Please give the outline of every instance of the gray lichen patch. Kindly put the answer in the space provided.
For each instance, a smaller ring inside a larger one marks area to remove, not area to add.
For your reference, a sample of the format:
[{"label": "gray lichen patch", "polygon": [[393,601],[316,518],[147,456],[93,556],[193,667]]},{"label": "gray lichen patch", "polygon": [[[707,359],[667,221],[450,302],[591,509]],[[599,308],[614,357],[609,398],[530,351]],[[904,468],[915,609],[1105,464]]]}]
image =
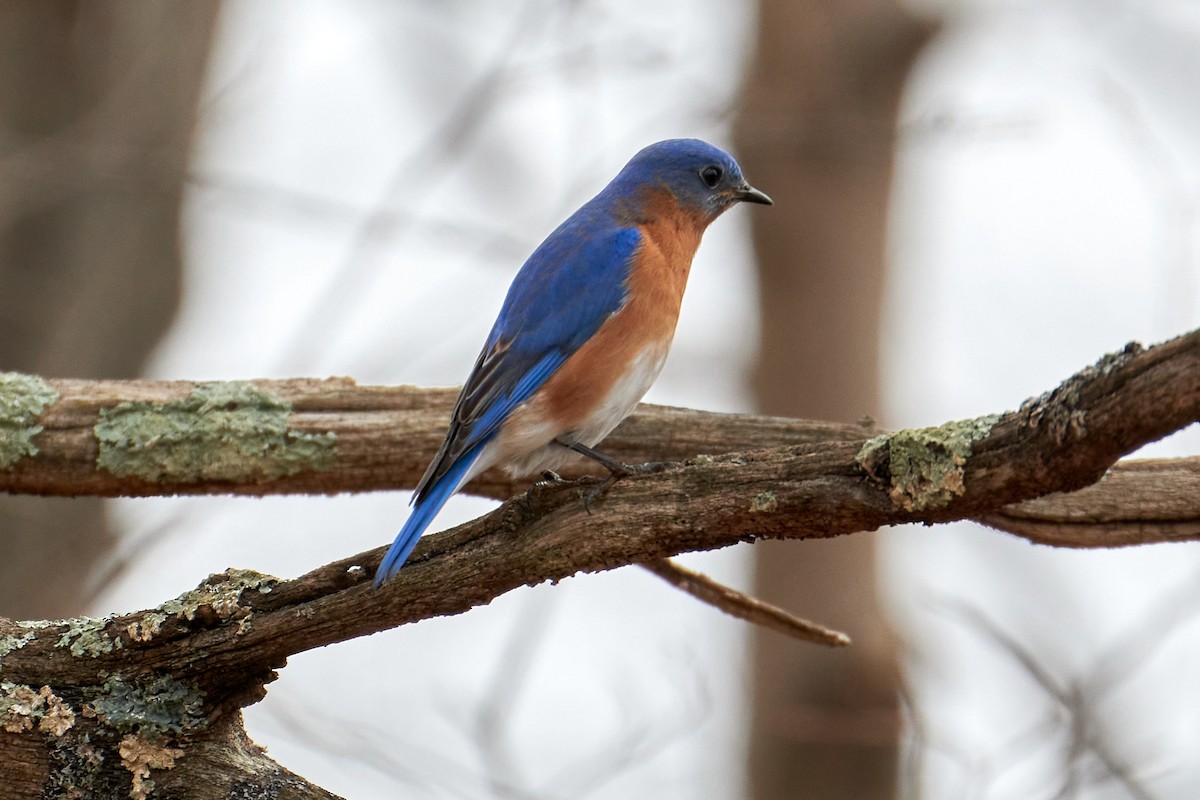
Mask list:
[{"label": "gray lichen patch", "polygon": [[20,636],[10,635],[4,636],[0,636],[0,664],[2,664],[4,657],[10,653],[23,647],[34,639],[36,635],[34,631],[28,631]]},{"label": "gray lichen patch", "polygon": [[137,733],[152,740],[171,734],[180,734],[203,727],[205,720],[203,713],[204,692],[196,687],[167,675],[149,679],[128,680],[116,675],[109,677],[88,705],[103,723],[122,733]]},{"label": "gray lichen patch", "polygon": [[68,648],[75,657],[89,656],[93,658],[112,653],[114,649],[120,649],[122,645],[120,639],[109,636],[104,630],[111,621],[111,617],[100,618],[84,617],[77,617],[60,622],[67,627],[54,646],[61,648]]},{"label": "gray lichen patch", "polygon": [[886,450],[886,471],[889,481],[889,495],[893,502],[907,511],[917,511],[944,506],[964,492],[963,468],[971,454],[975,443],[986,437],[1001,417],[995,414],[973,419],[952,422],[935,428],[908,429],[875,437],[866,441],[855,459],[872,476],[879,475],[880,461]]},{"label": "gray lichen patch", "polygon": [[116,674],[108,675],[102,685],[76,688],[82,695],[78,713],[67,706],[46,687],[35,693],[31,687],[0,683],[0,729],[19,733],[36,730],[59,737],[50,748],[50,774],[47,784],[53,797],[126,797],[142,800],[155,796],[151,770],[171,770],[185,754],[184,741],[207,726],[203,691],[190,682],[180,681],[169,675],[138,675],[131,677]]},{"label": "gray lichen patch", "polygon": [[126,679],[119,676],[110,676],[85,707],[85,712],[96,717],[102,724],[122,734],[118,749],[122,766],[133,774],[129,797],[139,800],[151,797],[155,786],[150,777],[152,769],[172,770],[176,761],[184,755],[184,749],[172,746],[172,737],[202,728],[206,723],[203,708],[204,692],[194,686],[166,674],[153,678]]},{"label": "gray lichen patch", "polygon": [[36,422],[45,408],[56,401],[60,395],[46,381],[37,376],[11,372],[0,372],[0,468],[8,469],[23,458],[36,455],[38,450],[32,439],[44,429]]},{"label": "gray lichen patch", "polygon": [[186,398],[165,403],[129,402],[101,411],[94,432],[100,448],[96,466],[120,477],[137,477],[151,482],[174,483],[268,480],[331,467],[336,459],[336,434],[300,432],[289,428],[290,403],[248,382],[199,384]]}]

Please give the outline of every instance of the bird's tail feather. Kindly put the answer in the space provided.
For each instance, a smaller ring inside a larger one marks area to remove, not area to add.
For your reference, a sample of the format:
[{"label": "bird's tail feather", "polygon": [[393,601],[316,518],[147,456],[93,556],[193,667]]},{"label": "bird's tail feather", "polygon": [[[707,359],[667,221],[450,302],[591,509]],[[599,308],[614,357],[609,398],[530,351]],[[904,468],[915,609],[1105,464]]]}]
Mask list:
[{"label": "bird's tail feather", "polygon": [[482,442],[466,453],[442,475],[417,499],[413,510],[385,555],[376,573],[374,584],[377,588],[396,573],[403,565],[423,533],[447,501],[461,486],[482,452]]}]

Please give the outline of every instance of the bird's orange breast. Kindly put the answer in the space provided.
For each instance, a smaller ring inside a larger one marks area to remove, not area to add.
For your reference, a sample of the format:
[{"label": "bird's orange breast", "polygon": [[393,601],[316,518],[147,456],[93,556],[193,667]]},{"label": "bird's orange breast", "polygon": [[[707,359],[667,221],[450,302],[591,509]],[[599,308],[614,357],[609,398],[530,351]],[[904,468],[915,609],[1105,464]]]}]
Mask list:
[{"label": "bird's orange breast", "polygon": [[[633,258],[627,284],[628,297],[621,309],[606,320],[596,334],[565,362],[538,392],[538,412],[560,423],[566,431],[587,425],[590,418],[617,400],[611,396],[631,379],[631,370],[645,370],[648,363],[653,369],[648,381],[656,377],[673,337],[691,265],[707,222],[698,214],[685,213],[666,192],[652,192],[645,199],[638,223],[641,240]],[[620,415],[627,414],[640,398],[640,393]]]}]

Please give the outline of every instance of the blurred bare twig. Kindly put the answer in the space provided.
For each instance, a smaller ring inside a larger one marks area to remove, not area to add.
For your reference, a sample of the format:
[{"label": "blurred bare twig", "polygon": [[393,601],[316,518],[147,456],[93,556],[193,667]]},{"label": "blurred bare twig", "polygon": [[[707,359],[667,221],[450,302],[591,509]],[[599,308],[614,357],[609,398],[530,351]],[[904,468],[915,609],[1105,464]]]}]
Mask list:
[{"label": "blurred bare twig", "polygon": [[[1117,750],[1112,743],[1112,731],[1096,719],[1097,699],[1085,684],[1075,681],[1062,682],[1025,646],[997,624],[983,610],[955,601],[945,600],[938,604],[943,612],[957,617],[990,640],[1001,650],[1012,657],[1049,698],[1053,700],[1066,723],[1067,737],[1065,757],[1066,769],[1056,798],[1074,797],[1087,784],[1110,778],[1118,780],[1135,800],[1153,800],[1153,796],[1137,779],[1131,766],[1118,757]],[[1090,754],[1103,766],[1103,774],[1086,775],[1086,758]],[[1031,745],[1044,740],[1048,725],[1039,724],[1035,737],[1021,737]]]}]

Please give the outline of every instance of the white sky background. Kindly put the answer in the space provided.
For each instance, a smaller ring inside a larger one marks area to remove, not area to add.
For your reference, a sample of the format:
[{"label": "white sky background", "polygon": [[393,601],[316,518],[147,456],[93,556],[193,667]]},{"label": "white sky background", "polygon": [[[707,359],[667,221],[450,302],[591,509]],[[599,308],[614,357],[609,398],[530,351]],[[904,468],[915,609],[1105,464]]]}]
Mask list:
[{"label": "white sky background", "polygon": [[[187,214],[189,245],[185,307],[151,367],[153,376],[191,379],[349,375],[364,383],[459,384],[467,373],[516,268],[547,231],[603,185],[638,147],[666,136],[695,135],[728,146],[727,118],[753,32],[752,4],[735,2],[413,3],[228,0]],[[1196,325],[1200,139],[1200,7],[1190,2],[926,3],[954,14],[916,73],[906,102],[892,236],[892,286],[885,346],[890,425],[921,425],[1013,407],[1132,338],[1152,342]],[[345,797],[697,798],[741,796],[747,678],[744,628],[635,569],[515,592],[484,608],[295,657],[247,718],[252,736],[284,764]],[[965,526],[896,532],[884,550],[886,596],[913,651],[913,685],[930,745],[921,797],[1051,797],[1062,772],[1065,716],[979,625],[948,609],[959,602],[986,614],[1063,682],[1085,681],[1129,627],[1157,617],[1168,593],[1176,612],[1200,606],[1200,560],[1193,545],[1104,553],[1061,553]],[[407,494],[331,498],[142,500],[116,504],[135,563],[97,610],[145,608],[230,565],[293,577],[320,563],[389,542],[407,512]],[[697,258],[673,353],[648,400],[722,410],[750,410],[745,380],[757,333],[746,216],[787,209],[740,208],[713,225]],[[1144,663],[1094,704],[1103,737],[1154,797],[1185,797],[1200,780],[1196,628],[1185,614],[1162,643],[1137,636],[1119,652]],[[686,560],[719,578],[745,587],[748,547]],[[1121,781],[1093,781],[1092,761],[1081,774],[1085,798],[1138,797]],[[438,530],[487,509],[488,502],[459,500],[434,525]],[[770,194],[771,175],[748,177]],[[1196,437],[1173,446],[1194,454]]]}]

